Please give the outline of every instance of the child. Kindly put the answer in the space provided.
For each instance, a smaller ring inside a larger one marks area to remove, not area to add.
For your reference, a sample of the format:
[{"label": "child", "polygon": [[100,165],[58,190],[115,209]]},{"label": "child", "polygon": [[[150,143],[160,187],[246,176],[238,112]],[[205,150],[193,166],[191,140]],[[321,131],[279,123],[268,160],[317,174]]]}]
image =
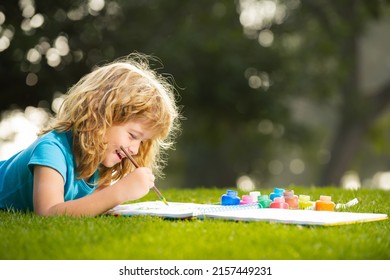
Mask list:
[{"label": "child", "polygon": [[[47,216],[54,215],[91,216],[100,214],[119,204],[131,200],[135,200],[147,194],[154,185],[155,175],[160,177],[163,162],[162,155],[172,144],[173,137],[178,128],[179,113],[174,96],[174,89],[167,80],[150,69],[146,56],[136,54],[95,69],[84,77],[70,89],[52,125],[41,131],[37,140],[27,148],[5,161],[0,161],[0,209],[11,209],[25,211],[33,211],[39,215]],[[136,169],[124,155],[122,145],[135,159],[141,167]]]}]

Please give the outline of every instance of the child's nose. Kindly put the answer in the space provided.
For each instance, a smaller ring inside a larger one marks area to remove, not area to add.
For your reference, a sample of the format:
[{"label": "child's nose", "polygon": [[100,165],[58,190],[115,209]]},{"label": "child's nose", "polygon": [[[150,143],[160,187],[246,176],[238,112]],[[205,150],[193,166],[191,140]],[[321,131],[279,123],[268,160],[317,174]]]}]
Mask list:
[{"label": "child's nose", "polygon": [[141,141],[135,141],[129,148],[131,155],[137,155],[138,153]]}]

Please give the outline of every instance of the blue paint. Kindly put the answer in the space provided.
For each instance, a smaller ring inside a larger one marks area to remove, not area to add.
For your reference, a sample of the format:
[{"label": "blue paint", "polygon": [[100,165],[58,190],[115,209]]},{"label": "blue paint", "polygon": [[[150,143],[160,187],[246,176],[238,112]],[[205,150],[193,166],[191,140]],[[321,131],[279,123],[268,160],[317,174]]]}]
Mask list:
[{"label": "blue paint", "polygon": [[227,190],[226,194],[222,195],[221,200],[221,205],[239,205],[240,203],[240,198],[236,195],[238,194],[237,191],[231,190]]},{"label": "blue paint", "polygon": [[284,189],[280,188],[276,188],[275,186],[274,191],[274,192],[270,194],[269,198],[270,198],[273,202],[274,198],[279,197],[283,197]]}]

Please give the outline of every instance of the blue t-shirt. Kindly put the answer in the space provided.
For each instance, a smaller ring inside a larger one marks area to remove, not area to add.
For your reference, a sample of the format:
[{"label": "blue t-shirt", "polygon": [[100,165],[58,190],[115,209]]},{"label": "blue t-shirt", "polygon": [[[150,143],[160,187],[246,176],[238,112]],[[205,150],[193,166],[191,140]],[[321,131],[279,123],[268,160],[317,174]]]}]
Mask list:
[{"label": "blue t-shirt", "polygon": [[34,165],[46,166],[54,169],[63,177],[64,183],[64,201],[72,200],[83,197],[90,194],[95,190],[97,186],[93,185],[98,179],[98,171],[95,172],[88,184],[83,180],[77,179],[74,157],[72,151],[73,144],[72,141],[72,134],[70,131],[61,133],[56,131],[52,131],[41,136],[27,148],[16,154],[6,161],[0,161],[0,209],[12,209],[25,211],[29,210],[33,211],[33,187]]}]

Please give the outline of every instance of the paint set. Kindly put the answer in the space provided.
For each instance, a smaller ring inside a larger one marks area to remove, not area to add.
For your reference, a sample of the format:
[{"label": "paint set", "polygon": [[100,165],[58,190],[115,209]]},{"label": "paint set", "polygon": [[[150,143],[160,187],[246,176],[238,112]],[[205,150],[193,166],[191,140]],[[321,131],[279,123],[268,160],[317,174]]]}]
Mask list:
[{"label": "paint set", "polygon": [[319,199],[315,201],[312,201],[309,195],[299,194],[301,195],[296,195],[293,190],[289,189],[287,190],[275,187],[272,193],[268,194],[262,194],[258,191],[251,192],[247,195],[244,195],[240,198],[237,191],[229,190],[224,194],[221,197],[220,201],[221,205],[234,205],[257,204],[261,208],[273,208],[297,210],[297,209],[306,210],[329,211],[335,211],[335,209],[344,208],[354,205],[359,202],[356,198],[345,204],[337,204],[333,202],[331,196],[324,195],[320,195]]}]

